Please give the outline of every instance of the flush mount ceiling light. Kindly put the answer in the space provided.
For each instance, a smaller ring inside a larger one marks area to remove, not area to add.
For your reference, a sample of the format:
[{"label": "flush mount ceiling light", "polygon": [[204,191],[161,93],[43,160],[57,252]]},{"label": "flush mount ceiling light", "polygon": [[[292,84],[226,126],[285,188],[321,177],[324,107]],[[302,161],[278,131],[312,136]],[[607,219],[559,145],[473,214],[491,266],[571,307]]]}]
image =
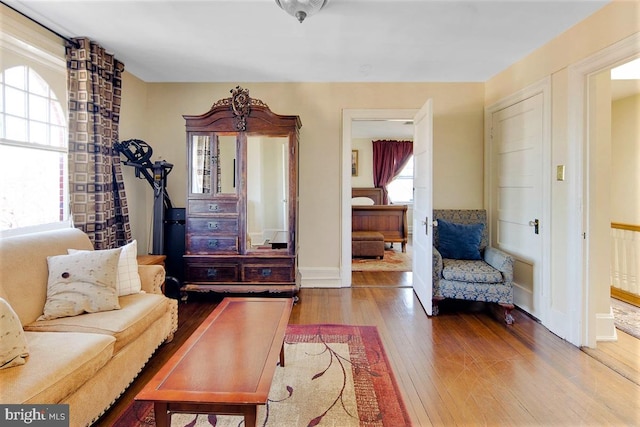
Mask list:
[{"label": "flush mount ceiling light", "polygon": [[279,7],[289,14],[297,18],[300,23],[302,23],[306,17],[314,14],[321,10],[329,0],[275,0]]}]

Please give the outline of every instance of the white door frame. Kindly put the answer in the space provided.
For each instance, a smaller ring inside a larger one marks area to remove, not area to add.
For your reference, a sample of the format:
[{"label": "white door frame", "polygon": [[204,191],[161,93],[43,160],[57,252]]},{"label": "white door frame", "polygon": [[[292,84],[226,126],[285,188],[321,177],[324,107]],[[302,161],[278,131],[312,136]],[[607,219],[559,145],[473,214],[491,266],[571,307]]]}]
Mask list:
[{"label": "white door frame", "polygon": [[595,287],[591,283],[587,273],[589,265],[588,255],[589,244],[599,244],[591,241],[586,233],[590,213],[583,207],[588,206],[589,174],[588,162],[589,158],[589,141],[588,137],[589,123],[587,117],[589,108],[587,86],[590,76],[640,56],[640,33],[636,33],[569,67],[568,72],[569,83],[568,90],[568,136],[570,155],[576,162],[575,172],[569,171],[569,178],[574,184],[571,190],[568,203],[570,217],[569,222],[571,240],[567,259],[570,260],[568,285],[570,294],[576,297],[570,301],[571,309],[568,340],[578,346],[596,347],[598,322],[592,301]]},{"label": "white door frame", "polygon": [[[543,94],[543,122],[541,155],[542,179],[542,210],[540,220],[541,225],[540,229],[542,241],[542,260],[539,289],[534,289],[533,300],[540,303],[540,310],[536,315],[540,317],[540,321],[545,325],[549,318],[551,287],[550,253],[551,229],[550,224],[551,216],[551,165],[551,78],[547,77],[485,108],[485,142],[484,157],[485,171],[484,205],[487,211],[489,225],[493,224],[493,213],[490,208],[493,204],[493,193],[492,188],[497,184],[492,181],[492,141],[491,130],[494,113],[539,94]],[[518,285],[514,283],[514,294],[519,291]]]},{"label": "white door frame", "polygon": [[351,211],[351,158],[352,136],[352,120],[361,120],[401,119],[403,120],[412,121],[418,109],[343,109],[342,116],[342,162],[341,185],[341,264],[340,268],[341,282],[341,287],[351,287],[352,260],[351,243],[352,218]]}]

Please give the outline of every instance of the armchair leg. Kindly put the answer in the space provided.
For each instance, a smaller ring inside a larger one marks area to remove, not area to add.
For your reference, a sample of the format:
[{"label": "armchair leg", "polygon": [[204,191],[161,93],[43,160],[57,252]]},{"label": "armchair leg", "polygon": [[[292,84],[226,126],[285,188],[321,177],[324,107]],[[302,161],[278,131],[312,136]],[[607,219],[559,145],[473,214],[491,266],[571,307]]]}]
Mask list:
[{"label": "armchair leg", "polygon": [[510,304],[500,304],[501,306],[505,308],[505,322],[508,326],[513,324],[515,320],[511,312],[514,308],[514,305]]},{"label": "armchair leg", "polygon": [[438,305],[441,300],[441,299],[432,298],[432,316],[438,316],[439,314],[439,305]]}]

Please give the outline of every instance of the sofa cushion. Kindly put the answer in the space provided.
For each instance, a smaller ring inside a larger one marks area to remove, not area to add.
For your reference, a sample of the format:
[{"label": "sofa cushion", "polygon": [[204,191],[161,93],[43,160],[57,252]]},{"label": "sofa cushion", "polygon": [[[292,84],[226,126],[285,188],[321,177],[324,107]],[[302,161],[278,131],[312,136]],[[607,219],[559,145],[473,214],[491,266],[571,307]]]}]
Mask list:
[{"label": "sofa cushion", "polygon": [[68,395],[74,392],[110,360],[113,354],[115,338],[100,334],[29,332],[25,332],[30,352],[29,362],[24,365],[0,371],[0,384],[9,385],[0,387],[0,402],[13,404],[26,403],[58,403]]},{"label": "sofa cushion", "polygon": [[4,369],[25,364],[28,353],[28,348],[23,329],[18,316],[6,300],[0,298],[0,369]]},{"label": "sofa cushion", "polygon": [[442,275],[444,279],[448,280],[465,282],[486,283],[498,283],[504,281],[501,272],[481,260],[465,260],[443,259],[443,268]]},{"label": "sofa cushion", "polygon": [[86,312],[90,313],[111,310],[119,308],[116,290],[116,279],[121,248],[109,250],[97,251],[82,251],[72,254],[47,257],[49,272],[46,301],[43,314],[37,320],[47,320],[69,316],[74,316]]},{"label": "sofa cushion", "polygon": [[438,221],[439,244],[438,248],[443,258],[471,260],[481,260],[480,246],[484,224],[480,223],[472,224],[463,224],[453,223],[440,219]]},{"label": "sofa cushion", "polygon": [[38,331],[61,332],[69,331],[102,334],[113,336],[116,340],[114,349],[115,353],[142,334],[155,321],[166,313],[169,309],[169,300],[164,295],[141,293],[119,297],[120,310],[85,314],[78,316],[39,321],[24,326],[25,331]]},{"label": "sofa cushion", "polygon": [[[133,239],[133,241],[121,247],[121,251],[118,263],[118,271],[116,279],[116,288],[118,296],[122,296],[141,292],[141,280],[138,273],[137,250],[137,241]],[[79,250],[73,249],[69,249],[67,253],[72,254],[80,251]]]}]

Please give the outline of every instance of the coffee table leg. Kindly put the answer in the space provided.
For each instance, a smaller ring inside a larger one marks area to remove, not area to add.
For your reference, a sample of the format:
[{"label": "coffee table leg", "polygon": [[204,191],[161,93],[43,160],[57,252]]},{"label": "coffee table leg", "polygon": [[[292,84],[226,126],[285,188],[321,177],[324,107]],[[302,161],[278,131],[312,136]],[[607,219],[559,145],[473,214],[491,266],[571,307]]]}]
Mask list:
[{"label": "coffee table leg", "polygon": [[283,367],[285,366],[285,362],[284,347],[284,343],[283,343],[281,348],[280,355],[280,366]]},{"label": "coffee table leg", "polygon": [[245,427],[256,427],[257,421],[257,405],[252,405],[254,406],[249,406],[245,409],[244,413]]},{"label": "coffee table leg", "polygon": [[170,415],[168,412],[168,408],[166,403],[158,402],[154,402],[154,412],[156,424],[156,427],[170,427]]}]

